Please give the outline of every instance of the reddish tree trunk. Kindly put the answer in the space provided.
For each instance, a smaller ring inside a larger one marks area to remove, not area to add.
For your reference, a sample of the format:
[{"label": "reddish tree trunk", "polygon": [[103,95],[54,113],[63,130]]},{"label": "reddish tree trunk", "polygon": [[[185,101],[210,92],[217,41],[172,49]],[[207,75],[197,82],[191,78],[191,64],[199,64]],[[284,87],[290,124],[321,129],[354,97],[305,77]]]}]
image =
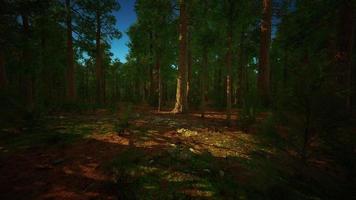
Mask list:
[{"label": "reddish tree trunk", "polygon": [[260,48],[260,55],[258,79],[258,90],[261,100],[263,106],[269,106],[270,102],[270,71],[269,52],[271,37],[271,27],[272,9],[271,0],[262,0],[263,2],[263,7],[261,27],[261,31],[260,35],[261,39]]},{"label": "reddish tree trunk", "polygon": [[96,103],[100,105],[102,105],[104,102],[104,91],[103,72],[102,59],[101,40],[101,22],[100,18],[101,16],[99,11],[97,11],[96,14],[96,23],[97,27],[96,34]]},{"label": "reddish tree trunk", "polygon": [[23,59],[22,61],[25,68],[24,76],[24,80],[23,82],[25,91],[26,107],[28,112],[33,112],[34,108],[34,102],[33,81],[31,65],[31,53],[29,47],[29,39],[30,29],[29,24],[29,20],[27,15],[22,15],[23,30],[24,38],[25,38],[23,52]]},{"label": "reddish tree trunk", "polygon": [[180,0],[179,5],[180,3],[180,9],[179,30],[179,60],[178,73],[177,80],[176,101],[175,106],[173,110],[171,111],[174,113],[182,113],[186,111],[186,103],[185,99],[186,91],[186,64],[187,58],[186,60],[187,50],[187,22],[186,9],[185,0]]},{"label": "reddish tree trunk", "polygon": [[207,47],[204,47],[203,52],[202,60],[201,73],[201,117],[205,118],[204,117],[205,115],[206,103],[206,83],[207,79],[208,61],[208,51]]},{"label": "reddish tree trunk", "polygon": [[240,43],[240,48],[237,55],[239,64],[238,69],[238,73],[237,90],[237,102],[242,108],[242,96],[245,91],[244,90],[244,85],[243,85],[245,81],[243,80],[244,78],[244,60],[243,62],[244,56],[244,32],[241,32]]},{"label": "reddish tree trunk", "polygon": [[232,88],[232,80],[231,76],[232,66],[232,43],[233,25],[233,21],[232,17],[233,13],[232,7],[233,9],[233,1],[229,1],[230,8],[229,15],[227,31],[227,48],[226,65],[227,69],[226,80],[226,110],[227,120],[229,124],[231,120],[231,114]]},{"label": "reddish tree trunk", "polygon": [[339,83],[342,90],[346,90],[345,94],[345,101],[346,109],[351,112],[352,108],[351,102],[352,96],[352,56],[354,33],[354,8],[352,0],[346,0],[341,3],[341,7],[339,11],[339,38],[338,51],[336,56],[337,62],[337,67],[336,71],[338,83]]},{"label": "reddish tree trunk", "polygon": [[187,50],[187,65],[186,82],[186,94],[185,99],[186,105],[186,109],[189,110],[190,97],[191,85],[192,67],[192,60],[191,43],[191,34],[188,28],[187,45],[188,49]]},{"label": "reddish tree trunk", "polygon": [[70,0],[66,0],[67,18],[66,17],[67,33],[67,99],[70,103],[75,101],[76,94],[75,87],[75,72],[74,57],[73,46],[72,29],[72,25],[71,6],[71,2]]},{"label": "reddish tree trunk", "polygon": [[6,88],[7,84],[7,79],[5,65],[5,59],[4,54],[2,49],[0,49],[0,90]]}]

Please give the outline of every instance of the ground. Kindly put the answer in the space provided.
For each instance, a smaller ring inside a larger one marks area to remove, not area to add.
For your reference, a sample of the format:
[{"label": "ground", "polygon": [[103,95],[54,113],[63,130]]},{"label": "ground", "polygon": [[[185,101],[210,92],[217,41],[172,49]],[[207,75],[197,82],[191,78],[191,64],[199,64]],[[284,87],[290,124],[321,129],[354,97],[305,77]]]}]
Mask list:
[{"label": "ground", "polygon": [[[71,199],[75,200],[86,199],[314,199],[320,195],[331,193],[329,188],[307,189],[305,180],[295,173],[295,168],[299,166],[283,152],[272,146],[265,144],[254,127],[242,130],[234,123],[227,128],[223,112],[208,112],[204,119],[194,112],[182,115],[175,115],[168,112],[157,112],[149,108],[135,108],[127,115],[127,126],[120,127],[123,115],[103,110],[82,114],[57,114],[46,117],[30,128],[26,127],[2,129],[0,137],[0,199]],[[332,179],[311,176],[308,181],[315,185],[329,181],[328,187],[334,187]],[[235,111],[232,119],[236,121],[238,117]],[[309,169],[310,173],[318,174]]]}]

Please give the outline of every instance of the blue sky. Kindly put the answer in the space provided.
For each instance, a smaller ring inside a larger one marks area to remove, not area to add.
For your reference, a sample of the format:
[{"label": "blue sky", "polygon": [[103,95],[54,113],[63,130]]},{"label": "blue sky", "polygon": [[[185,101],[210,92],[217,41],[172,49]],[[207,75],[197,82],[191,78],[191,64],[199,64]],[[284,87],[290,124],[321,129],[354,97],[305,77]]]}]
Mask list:
[{"label": "blue sky", "polygon": [[117,21],[116,24],[118,28],[122,33],[123,34],[121,38],[113,40],[111,44],[111,51],[114,55],[114,58],[118,58],[121,62],[126,62],[126,56],[129,51],[129,47],[128,49],[127,44],[129,42],[129,38],[126,33],[126,32],[131,25],[136,21],[136,14],[134,10],[135,0],[118,0],[121,6],[120,10],[114,13],[115,16]]}]

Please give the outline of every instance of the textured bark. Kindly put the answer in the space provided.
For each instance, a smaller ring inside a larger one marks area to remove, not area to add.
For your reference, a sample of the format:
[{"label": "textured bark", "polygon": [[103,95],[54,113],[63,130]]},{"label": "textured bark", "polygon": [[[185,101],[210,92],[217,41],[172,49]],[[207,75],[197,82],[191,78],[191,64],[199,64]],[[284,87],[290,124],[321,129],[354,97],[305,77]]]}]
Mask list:
[{"label": "textured bark", "polygon": [[271,0],[262,0],[263,2],[263,7],[261,27],[260,37],[261,41],[260,46],[260,55],[258,79],[258,91],[261,99],[262,105],[266,107],[269,106],[271,100],[270,97],[270,70],[269,51],[271,39],[271,27],[272,9]]},{"label": "textured bark", "polygon": [[337,77],[338,82],[341,89],[346,91],[345,94],[345,108],[351,112],[352,104],[351,106],[352,98],[352,56],[354,33],[354,8],[353,4],[351,0],[345,0],[341,3],[341,7],[339,10],[339,32],[338,34],[339,38],[338,51],[336,56],[337,62],[337,69],[335,70]]},{"label": "textured bark", "polygon": [[70,0],[66,0],[66,4],[67,14],[66,18],[67,32],[67,99],[70,103],[75,101],[76,94],[75,87],[75,74],[74,55],[73,46],[72,29],[72,25],[71,6],[71,2]]},{"label": "textured bark", "polygon": [[232,80],[231,76],[232,66],[232,36],[233,32],[232,21],[233,9],[232,11],[233,5],[233,1],[229,1],[230,8],[229,13],[228,25],[227,30],[227,48],[226,65],[227,69],[226,80],[226,115],[228,123],[230,123],[231,117],[231,113],[232,89]]},{"label": "textured bark", "polygon": [[25,68],[25,71],[23,77],[24,81],[23,82],[25,91],[24,91],[26,102],[26,107],[28,112],[33,112],[34,108],[34,89],[32,73],[30,68],[31,66],[31,53],[29,47],[30,28],[29,24],[29,20],[27,15],[22,15],[23,32],[24,36],[23,61],[22,59],[22,61]]},{"label": "textured bark", "polygon": [[179,30],[179,64],[178,69],[177,84],[176,97],[176,101],[174,109],[171,111],[174,113],[182,113],[186,111],[185,99],[186,91],[186,64],[187,46],[186,41],[187,43],[187,22],[186,9],[185,0],[180,0],[180,9]]},{"label": "textured bark", "polygon": [[208,61],[208,49],[205,47],[204,47],[202,59],[201,74],[201,117],[205,118],[206,100],[206,83],[207,79]]},{"label": "textured bark", "polygon": [[244,85],[243,85],[245,81],[244,80],[244,66],[245,64],[243,60],[244,58],[244,32],[241,32],[240,41],[240,46],[237,57],[238,57],[238,64],[239,64],[238,68],[237,72],[238,71],[237,89],[237,102],[242,108],[242,96],[245,91],[244,90]]},{"label": "textured bark", "polygon": [[153,56],[154,52],[154,48],[153,43],[154,43],[154,39],[153,35],[154,35],[152,31],[150,31],[149,35],[150,45],[149,49],[150,61],[150,88],[149,92],[150,92],[149,96],[150,100],[150,104],[153,106],[157,106],[155,104],[155,100],[157,95],[156,90],[156,69],[154,65],[154,60]]},{"label": "textured bark", "polygon": [[158,79],[157,82],[158,86],[157,90],[158,100],[158,111],[161,111],[162,97],[162,84],[161,69],[161,65],[160,56],[161,56],[159,52],[159,49],[156,53],[156,62],[157,78]]},{"label": "textured bark", "polygon": [[5,65],[5,59],[4,54],[2,49],[0,49],[0,90],[6,88],[7,84],[7,79]]},{"label": "textured bark", "polygon": [[191,43],[191,35],[189,31],[188,32],[188,41],[187,60],[187,65],[186,82],[186,95],[185,97],[186,107],[187,111],[189,109],[190,97],[191,84],[192,68],[192,60]]},{"label": "textured bark", "polygon": [[102,105],[104,102],[104,87],[103,72],[102,59],[101,40],[101,20],[100,18],[101,16],[99,11],[97,11],[96,14],[96,23],[97,27],[96,34],[96,102],[98,105]]}]

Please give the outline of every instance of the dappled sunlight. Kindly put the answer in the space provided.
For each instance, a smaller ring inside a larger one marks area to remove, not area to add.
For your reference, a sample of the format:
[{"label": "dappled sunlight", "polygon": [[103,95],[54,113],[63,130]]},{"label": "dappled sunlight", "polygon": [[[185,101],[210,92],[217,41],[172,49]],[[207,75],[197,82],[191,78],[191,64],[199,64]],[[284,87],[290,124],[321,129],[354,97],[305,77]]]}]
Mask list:
[{"label": "dappled sunlight", "polygon": [[[225,120],[226,118],[226,113],[222,112],[204,112],[204,118],[209,119],[221,120]],[[238,114],[233,112],[231,114],[231,120],[237,120],[238,118]],[[201,113],[190,113],[191,116],[197,117],[201,118]]]},{"label": "dappled sunlight", "polygon": [[[238,195],[234,193],[224,194],[236,190],[238,184],[247,185],[251,184],[263,188],[269,176],[278,177],[270,158],[276,154],[273,147],[261,146],[255,134],[247,133],[235,127],[227,127],[225,123],[220,123],[218,119],[202,119],[191,115],[179,116],[171,114],[149,114],[143,115],[138,119],[128,120],[128,126],[120,133],[115,127],[120,119],[112,118],[107,115],[102,114],[103,119],[99,120],[91,116],[76,118],[74,123],[67,117],[60,121],[51,122],[49,128],[54,132],[49,136],[43,133],[44,141],[50,141],[54,144],[61,144],[65,138],[75,136],[76,140],[70,140],[67,146],[58,153],[34,157],[37,163],[33,168],[35,174],[47,173],[56,184],[47,185],[45,191],[41,192],[39,199],[94,199],[106,194],[105,199],[110,199],[116,196],[116,192],[123,193],[129,197],[135,192],[137,199],[171,199],[178,198],[214,199],[229,195]],[[39,176],[38,184],[26,186],[20,185],[22,190],[46,185]],[[53,151],[58,151],[57,146]],[[244,197],[244,192],[239,196]]]},{"label": "dappled sunlight", "polygon": [[125,145],[129,145],[130,142],[128,138],[122,137],[116,134],[96,134],[89,136],[89,138],[103,142],[111,143],[114,144]]}]

